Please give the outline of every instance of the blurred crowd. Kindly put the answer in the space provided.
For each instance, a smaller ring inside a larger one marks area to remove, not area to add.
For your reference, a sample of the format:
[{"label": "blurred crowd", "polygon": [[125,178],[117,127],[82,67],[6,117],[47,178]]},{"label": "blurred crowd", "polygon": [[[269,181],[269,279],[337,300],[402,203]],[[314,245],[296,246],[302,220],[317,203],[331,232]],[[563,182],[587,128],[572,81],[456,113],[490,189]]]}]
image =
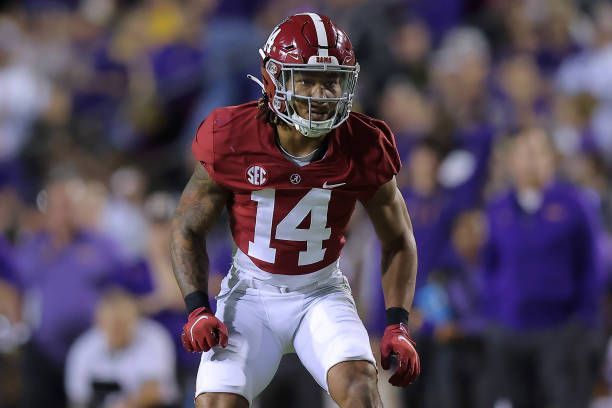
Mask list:
[{"label": "blurred crowd", "polygon": [[[188,149],[196,127],[213,108],[259,98],[261,90],[245,76],[260,73],[258,50],[276,23],[295,12],[314,11],[327,14],[350,34],[361,67],[354,109],[384,119],[394,131],[404,166],[397,179],[411,215],[419,252],[418,282],[410,322],[423,362],[423,376],[404,392],[381,383],[386,407],[612,407],[612,400],[612,234],[612,2],[605,0],[325,0],[27,0],[0,2],[0,407],[167,407],[192,405],[198,358],[181,350],[178,339],[185,317],[183,301],[172,275],[168,241],[169,219],[195,163]],[[385,323],[377,242],[366,216],[358,209],[351,223],[342,263],[375,349]],[[290,356],[258,403],[262,407],[312,407],[330,404],[294,358]],[[231,262],[232,247],[224,217],[210,234],[207,247],[211,263],[210,293],[214,295]]]}]

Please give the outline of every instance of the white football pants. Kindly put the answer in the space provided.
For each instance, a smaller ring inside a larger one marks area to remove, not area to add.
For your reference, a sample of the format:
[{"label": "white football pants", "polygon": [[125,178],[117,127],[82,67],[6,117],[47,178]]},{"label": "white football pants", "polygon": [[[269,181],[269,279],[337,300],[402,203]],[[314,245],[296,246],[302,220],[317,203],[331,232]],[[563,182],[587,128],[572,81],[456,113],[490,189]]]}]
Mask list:
[{"label": "white football pants", "polygon": [[368,361],[376,366],[365,327],[358,316],[347,280],[335,264],[313,273],[305,275],[277,275],[264,272],[257,268],[246,255],[238,251],[231,269],[223,281],[217,300],[217,317],[227,325],[229,332],[229,345],[225,348],[215,347],[202,355],[196,383],[196,396],[206,392],[222,392],[243,395],[251,405],[253,400],[272,380],[283,354],[295,352],[305,367],[323,389],[327,390],[327,372],[333,366],[343,361],[360,360]]}]

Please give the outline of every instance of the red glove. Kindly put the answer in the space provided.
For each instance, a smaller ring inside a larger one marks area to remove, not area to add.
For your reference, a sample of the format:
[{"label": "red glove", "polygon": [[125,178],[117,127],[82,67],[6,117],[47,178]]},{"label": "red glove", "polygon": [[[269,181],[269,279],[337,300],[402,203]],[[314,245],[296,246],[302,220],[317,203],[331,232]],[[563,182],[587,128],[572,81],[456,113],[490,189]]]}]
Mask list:
[{"label": "red glove", "polygon": [[194,352],[205,352],[220,344],[224,349],[228,343],[228,331],[226,326],[218,319],[205,307],[201,307],[194,310],[189,314],[187,323],[184,325],[181,337],[183,346],[187,351]]},{"label": "red glove", "polygon": [[395,386],[405,387],[414,381],[420,373],[420,360],[415,347],[416,343],[412,340],[405,324],[401,323],[387,326],[381,341],[381,360],[382,368],[385,370],[390,369],[393,356],[397,359],[397,368],[389,380],[390,383]]}]

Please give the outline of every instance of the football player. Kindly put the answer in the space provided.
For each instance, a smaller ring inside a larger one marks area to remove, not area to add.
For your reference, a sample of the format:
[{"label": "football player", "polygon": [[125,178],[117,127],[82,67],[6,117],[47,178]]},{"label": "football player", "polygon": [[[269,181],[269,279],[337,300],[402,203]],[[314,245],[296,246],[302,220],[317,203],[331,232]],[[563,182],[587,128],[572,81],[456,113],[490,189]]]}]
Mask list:
[{"label": "football player", "polygon": [[[193,142],[193,152],[199,163],[184,191],[173,222],[172,253],[174,271],[190,315],[181,336],[186,350],[203,353],[196,383],[196,407],[247,407],[273,378],[283,354],[295,352],[313,377],[341,407],[378,407],[382,405],[377,389],[377,370],[366,330],[358,316],[347,280],[337,267],[348,221],[358,200],[364,205],[383,247],[382,280],[388,323],[381,342],[382,368],[395,370],[389,381],[395,386],[407,386],[419,375],[421,362],[406,326],[415,286],[417,255],[410,219],[394,178],[401,166],[393,134],[384,122],[350,111],[359,70],[349,37],[326,16],[308,13],[293,15],[275,27],[259,53],[262,61],[262,81],[263,97],[259,101],[217,109],[200,125]],[[222,284],[215,315],[210,311],[207,287],[206,231],[214,224],[225,206],[229,214],[231,230],[236,247],[233,264]]]}]

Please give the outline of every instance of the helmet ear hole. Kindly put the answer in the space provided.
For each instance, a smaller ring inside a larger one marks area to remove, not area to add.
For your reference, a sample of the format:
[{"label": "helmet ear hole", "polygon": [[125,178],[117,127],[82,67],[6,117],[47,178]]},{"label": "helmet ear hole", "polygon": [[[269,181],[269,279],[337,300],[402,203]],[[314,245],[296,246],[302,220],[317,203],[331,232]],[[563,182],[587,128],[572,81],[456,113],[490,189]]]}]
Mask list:
[{"label": "helmet ear hole", "polygon": [[266,64],[266,69],[269,74],[274,77],[275,77],[279,74],[280,70],[279,66],[275,63],[273,61],[269,60]]}]

